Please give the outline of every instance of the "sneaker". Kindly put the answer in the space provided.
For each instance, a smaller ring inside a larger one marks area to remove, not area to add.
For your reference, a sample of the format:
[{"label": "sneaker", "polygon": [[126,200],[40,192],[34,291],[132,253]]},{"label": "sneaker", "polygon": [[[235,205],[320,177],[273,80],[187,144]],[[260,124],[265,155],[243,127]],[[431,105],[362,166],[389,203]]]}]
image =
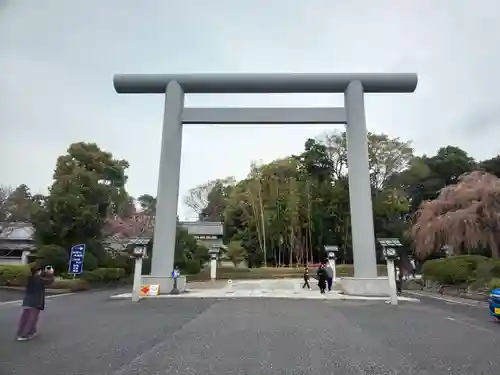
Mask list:
[{"label": "sneaker", "polygon": [[35,333],[28,335],[27,338],[28,340],[32,339],[38,335],[38,332],[35,332]]},{"label": "sneaker", "polygon": [[17,336],[17,341],[26,341],[30,339],[27,337],[19,336],[18,338]]}]

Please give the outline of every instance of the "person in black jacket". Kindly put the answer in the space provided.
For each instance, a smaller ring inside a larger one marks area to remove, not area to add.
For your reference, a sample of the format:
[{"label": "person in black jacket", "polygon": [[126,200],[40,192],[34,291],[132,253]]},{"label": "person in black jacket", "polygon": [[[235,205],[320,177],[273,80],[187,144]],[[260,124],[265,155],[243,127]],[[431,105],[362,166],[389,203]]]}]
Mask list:
[{"label": "person in black jacket", "polygon": [[45,287],[53,282],[53,268],[50,266],[46,266],[45,269],[36,264],[31,267],[31,275],[28,279],[25,291],[25,295],[22,303],[23,309],[19,324],[17,335],[17,341],[23,341],[28,340],[34,337],[37,333],[37,324],[40,311],[44,310],[45,306]]},{"label": "person in black jacket", "polygon": [[327,284],[327,276],[328,278],[327,272],[325,268],[324,264],[320,264],[320,265],[317,271],[318,284],[321,294],[325,294],[325,292]]}]

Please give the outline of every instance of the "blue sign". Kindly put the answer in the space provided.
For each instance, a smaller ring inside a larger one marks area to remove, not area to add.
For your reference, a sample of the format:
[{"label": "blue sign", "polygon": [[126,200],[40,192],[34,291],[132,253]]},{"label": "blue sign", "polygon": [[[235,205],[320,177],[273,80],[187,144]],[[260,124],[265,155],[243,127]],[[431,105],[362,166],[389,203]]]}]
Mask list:
[{"label": "blue sign", "polygon": [[83,271],[84,256],[85,252],[86,245],[84,244],[78,244],[80,245],[75,245],[71,248],[68,273],[71,274],[81,274]]},{"label": "blue sign", "polygon": [[178,269],[174,269],[171,274],[172,278],[176,279],[179,278],[180,274],[180,271]]}]

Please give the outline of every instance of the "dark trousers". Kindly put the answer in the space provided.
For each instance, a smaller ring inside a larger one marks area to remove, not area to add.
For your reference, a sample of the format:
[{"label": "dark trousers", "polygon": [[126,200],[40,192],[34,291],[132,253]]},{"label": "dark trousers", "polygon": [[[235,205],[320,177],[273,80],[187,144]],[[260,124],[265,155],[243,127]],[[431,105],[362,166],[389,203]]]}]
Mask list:
[{"label": "dark trousers", "polygon": [[302,288],[308,287],[306,288],[310,289],[311,288],[309,283],[309,279],[304,278],[304,283]]},{"label": "dark trousers", "polygon": [[329,278],[331,277],[327,278],[327,281],[328,291],[331,291],[333,282],[333,278]]},{"label": "dark trousers", "polygon": [[323,294],[325,293],[326,285],[326,280],[320,280],[318,284],[319,290],[320,288],[320,293]]},{"label": "dark trousers", "polygon": [[36,333],[37,331],[37,324],[39,316],[40,310],[36,308],[30,307],[24,307],[20,318],[17,335],[20,337],[27,337]]}]

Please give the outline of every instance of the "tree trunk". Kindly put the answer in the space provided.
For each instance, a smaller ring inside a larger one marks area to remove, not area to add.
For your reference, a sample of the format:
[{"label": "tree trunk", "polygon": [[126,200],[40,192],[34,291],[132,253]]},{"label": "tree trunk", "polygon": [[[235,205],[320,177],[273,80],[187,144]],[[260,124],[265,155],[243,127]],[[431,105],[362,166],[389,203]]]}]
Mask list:
[{"label": "tree trunk", "polygon": [[266,228],[264,216],[264,211],[262,197],[262,188],[260,180],[259,180],[258,201],[259,199],[260,209],[261,223],[262,227],[263,247],[264,263],[264,267],[267,267],[267,249],[266,232]]},{"label": "tree trunk", "polygon": [[301,239],[301,243],[303,250],[302,250],[304,253],[305,264],[308,265],[309,263],[309,254],[307,242],[307,227],[304,234],[301,229],[302,236]]},{"label": "tree trunk", "polygon": [[315,263],[314,262],[314,258],[312,244],[312,225],[311,221],[312,209],[311,204],[310,187],[309,183],[306,185],[307,189],[307,197],[308,211],[307,209],[308,215],[308,219],[307,217],[308,223],[308,241],[309,249],[311,253],[311,262]]},{"label": "tree trunk", "polygon": [[264,252],[263,238],[264,238],[261,231],[259,227],[259,217],[257,209],[256,201],[253,197],[253,196],[250,190],[249,194],[252,201],[250,204],[253,214],[256,228],[259,245],[262,252]]}]

